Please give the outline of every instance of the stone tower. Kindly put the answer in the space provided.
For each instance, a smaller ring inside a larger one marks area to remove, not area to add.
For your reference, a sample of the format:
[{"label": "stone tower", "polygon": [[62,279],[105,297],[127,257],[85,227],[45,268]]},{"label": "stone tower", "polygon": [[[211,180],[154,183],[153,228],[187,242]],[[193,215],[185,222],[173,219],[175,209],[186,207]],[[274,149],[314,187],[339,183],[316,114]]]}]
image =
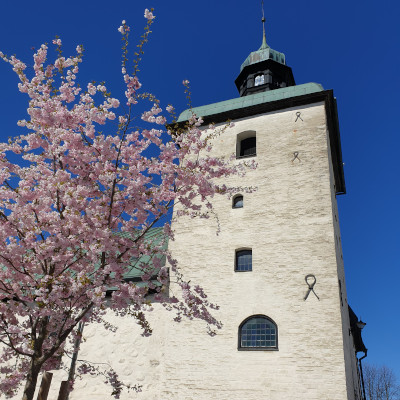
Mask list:
[{"label": "stone tower", "polygon": [[189,118],[192,112],[203,118],[205,126],[233,121],[235,126],[226,130],[213,142],[213,155],[225,158],[236,152],[237,162],[254,159],[258,165],[257,170],[250,170],[245,177],[231,177],[228,183],[232,186],[256,186],[257,190],[251,193],[238,192],[231,200],[221,196],[213,200],[220,230],[218,236],[216,219],[181,219],[174,225],[176,240],[169,244],[187,279],[201,283],[212,300],[220,305],[219,317],[225,325],[215,338],[209,338],[191,321],[170,328],[165,349],[165,380],[162,398],[208,400],[299,399],[316,400],[352,400],[364,398],[357,352],[367,352],[361,338],[360,322],[347,304],[347,300],[336,196],[346,193],[336,101],[332,90],[324,90],[320,84],[311,83],[296,85],[291,68],[286,65],[285,55],[270,48],[267,44],[264,31],[262,46],[247,57],[235,82],[240,94],[238,98],[185,111],[180,117],[181,123]]}]

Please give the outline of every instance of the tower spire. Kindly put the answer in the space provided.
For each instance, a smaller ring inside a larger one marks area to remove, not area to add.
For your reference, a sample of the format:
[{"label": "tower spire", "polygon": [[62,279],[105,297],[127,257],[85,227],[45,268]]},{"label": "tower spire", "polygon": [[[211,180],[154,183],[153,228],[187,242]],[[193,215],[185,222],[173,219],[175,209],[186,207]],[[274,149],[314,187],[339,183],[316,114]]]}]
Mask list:
[{"label": "tower spire", "polygon": [[265,49],[269,47],[266,41],[265,24],[264,7],[264,0],[262,0],[262,17],[263,33],[262,44],[259,50],[261,50]]},{"label": "tower spire", "polygon": [[261,92],[283,88],[290,86],[294,86],[295,82],[291,68],[286,65],[285,55],[273,49],[267,44],[265,27],[264,4],[264,0],[261,0],[262,22],[263,34],[261,47],[257,50],[252,52],[241,65],[239,76],[236,78],[235,83],[241,96],[245,96]]}]

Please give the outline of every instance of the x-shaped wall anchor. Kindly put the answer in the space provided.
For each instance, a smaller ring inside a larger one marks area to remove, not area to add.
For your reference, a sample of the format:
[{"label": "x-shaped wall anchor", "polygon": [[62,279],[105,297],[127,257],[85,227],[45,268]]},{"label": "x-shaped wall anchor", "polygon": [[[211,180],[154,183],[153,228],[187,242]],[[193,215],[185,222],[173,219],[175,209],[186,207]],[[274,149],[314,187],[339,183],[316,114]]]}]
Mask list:
[{"label": "x-shaped wall anchor", "polygon": [[295,151],[297,152],[293,152],[294,159],[293,157],[292,163],[297,159],[300,163],[301,161],[299,157],[298,158],[299,152]]},{"label": "x-shaped wall anchor", "polygon": [[301,117],[301,112],[297,111],[299,112],[296,112],[296,119],[295,121],[296,123],[299,118],[302,122],[303,120]]}]

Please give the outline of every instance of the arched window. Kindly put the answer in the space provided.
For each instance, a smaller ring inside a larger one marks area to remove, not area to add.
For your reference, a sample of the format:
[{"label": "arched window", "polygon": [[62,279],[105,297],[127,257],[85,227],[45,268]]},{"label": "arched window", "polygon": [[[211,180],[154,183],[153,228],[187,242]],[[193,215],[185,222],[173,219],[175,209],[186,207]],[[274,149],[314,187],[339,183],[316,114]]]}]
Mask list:
[{"label": "arched window", "polygon": [[246,132],[242,132],[237,135],[237,139],[236,154],[237,158],[248,157],[257,155],[256,154],[256,132],[254,131],[244,131]]},{"label": "arched window", "polygon": [[243,206],[243,196],[241,195],[237,195],[233,197],[232,203],[232,207],[235,208],[242,208]]},{"label": "arched window", "polygon": [[252,271],[252,250],[250,249],[246,249],[242,250],[238,250],[236,251],[235,264],[235,271],[241,272],[246,271]]},{"label": "arched window", "polygon": [[266,316],[262,315],[254,315],[243,321],[239,327],[238,340],[238,350],[278,350],[278,333],[277,326],[273,320]]}]

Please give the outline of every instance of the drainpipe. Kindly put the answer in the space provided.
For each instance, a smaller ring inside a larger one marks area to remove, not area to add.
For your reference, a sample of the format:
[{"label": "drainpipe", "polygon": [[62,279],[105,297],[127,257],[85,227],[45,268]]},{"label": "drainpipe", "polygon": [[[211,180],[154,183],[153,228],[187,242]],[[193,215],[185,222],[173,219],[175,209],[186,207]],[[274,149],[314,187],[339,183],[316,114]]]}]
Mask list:
[{"label": "drainpipe", "polygon": [[364,380],[363,376],[362,363],[361,361],[365,358],[367,357],[367,349],[365,349],[364,354],[364,356],[359,359],[358,359],[360,371],[361,377],[363,400],[366,400],[366,396],[365,389]]}]

